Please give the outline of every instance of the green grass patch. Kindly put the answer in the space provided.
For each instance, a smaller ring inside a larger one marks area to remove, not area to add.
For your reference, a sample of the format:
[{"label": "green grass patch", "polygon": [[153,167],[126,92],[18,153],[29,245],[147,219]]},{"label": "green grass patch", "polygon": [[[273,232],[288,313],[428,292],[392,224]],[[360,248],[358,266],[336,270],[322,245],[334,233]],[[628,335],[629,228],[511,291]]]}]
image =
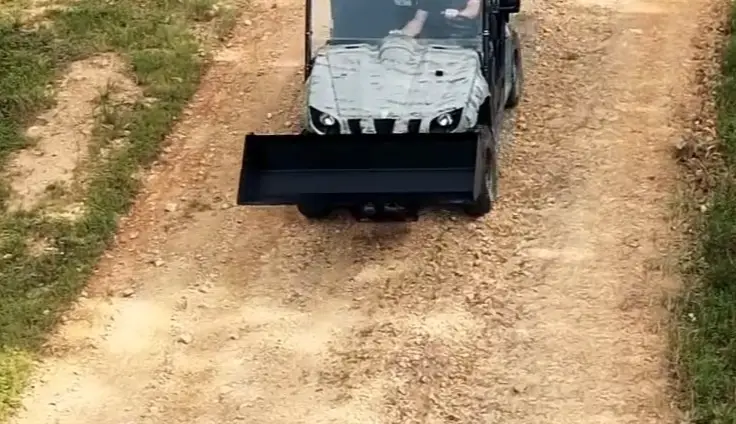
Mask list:
[{"label": "green grass patch", "polygon": [[[119,216],[127,210],[139,186],[133,175],[157,157],[162,140],[196,88],[204,65],[198,53],[200,47],[190,29],[194,21],[218,20],[211,12],[214,0],[117,0],[113,1],[81,0],[62,10],[52,11],[44,17],[49,23],[30,30],[16,18],[0,17],[0,170],[4,167],[13,152],[28,145],[22,131],[39,112],[53,104],[48,88],[71,62],[105,52],[115,52],[129,62],[135,80],[141,85],[145,97],[156,101],[137,104],[123,112],[105,104],[94,135],[100,147],[125,134],[125,143],[91,167],[84,198],[87,206],[85,214],[76,221],[51,218],[38,212],[9,213],[4,206],[9,192],[6,182],[0,181],[0,280],[0,421],[17,406],[18,397],[29,375],[32,360],[38,352],[45,337],[79,293],[115,232]],[[47,240],[48,248],[40,253],[33,246],[33,240]]]},{"label": "green grass patch", "polygon": [[677,349],[682,380],[692,414],[692,421],[697,424],[736,424],[736,13],[731,12],[729,37],[723,56],[722,75],[716,99],[717,113],[717,125],[725,159],[725,170],[717,169],[722,175],[709,201],[710,206],[701,223],[701,232],[695,259],[690,270],[698,282],[686,293],[681,309]]}]

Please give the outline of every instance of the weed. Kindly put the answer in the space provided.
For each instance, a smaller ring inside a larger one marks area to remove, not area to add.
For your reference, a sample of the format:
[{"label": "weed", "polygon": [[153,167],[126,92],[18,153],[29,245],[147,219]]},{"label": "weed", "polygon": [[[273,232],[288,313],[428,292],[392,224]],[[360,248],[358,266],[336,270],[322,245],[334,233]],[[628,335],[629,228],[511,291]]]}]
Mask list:
[{"label": "weed", "polygon": [[[109,89],[101,95],[101,110],[95,134],[102,145],[124,136],[123,148],[115,149],[92,169],[86,185],[84,215],[73,221],[52,218],[37,212],[0,212],[0,373],[0,421],[14,408],[31,369],[32,359],[39,350],[45,337],[79,293],[115,232],[119,216],[127,211],[138,188],[134,175],[156,158],[161,142],[185,104],[196,89],[203,67],[198,54],[199,47],[189,28],[193,21],[209,20],[213,4],[208,0],[178,2],[138,0],[82,0],[46,14],[49,24],[30,30],[17,19],[0,18],[0,169],[4,169],[11,154],[28,145],[22,131],[38,113],[53,104],[48,89],[71,61],[106,52],[115,52],[129,62],[145,97],[156,101],[134,105],[123,112],[109,102]],[[41,254],[32,251],[31,241],[41,239],[50,244]],[[6,182],[0,182],[0,202],[7,199],[9,190]],[[55,194],[60,187],[50,186]]]},{"label": "weed", "polygon": [[687,292],[680,308],[677,354],[680,363],[681,377],[692,411],[692,421],[697,424],[736,424],[736,177],[736,90],[736,14],[732,12],[730,36],[723,55],[722,77],[716,98],[718,131],[722,144],[725,162],[725,171],[718,170],[719,180],[709,202],[709,207],[701,223],[701,233],[695,259],[688,261],[689,267],[687,271],[697,278],[697,284]]}]

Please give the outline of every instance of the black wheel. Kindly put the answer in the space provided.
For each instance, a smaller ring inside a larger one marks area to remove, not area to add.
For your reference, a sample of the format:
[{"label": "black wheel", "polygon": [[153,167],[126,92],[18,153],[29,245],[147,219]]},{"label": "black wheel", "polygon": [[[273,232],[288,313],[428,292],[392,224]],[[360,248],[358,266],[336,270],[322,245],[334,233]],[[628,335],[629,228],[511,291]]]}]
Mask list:
[{"label": "black wheel", "polygon": [[498,177],[498,144],[490,129],[484,127],[481,131],[482,136],[489,139],[487,144],[488,148],[485,151],[486,156],[483,183],[480,196],[471,204],[465,206],[465,213],[472,217],[481,217],[491,212],[497,197]]},{"label": "black wheel", "polygon": [[305,217],[309,219],[323,219],[328,217],[331,213],[331,209],[329,206],[317,201],[309,201],[297,204],[297,208],[300,213]]},{"label": "black wheel", "polygon": [[[513,55],[513,60],[511,74],[511,89],[509,93],[509,96],[506,101],[505,108],[510,109],[515,108],[520,102],[523,85],[523,73],[521,53],[519,48],[517,47]],[[519,36],[514,33],[515,38]],[[515,43],[513,44],[517,45],[519,44]]]}]

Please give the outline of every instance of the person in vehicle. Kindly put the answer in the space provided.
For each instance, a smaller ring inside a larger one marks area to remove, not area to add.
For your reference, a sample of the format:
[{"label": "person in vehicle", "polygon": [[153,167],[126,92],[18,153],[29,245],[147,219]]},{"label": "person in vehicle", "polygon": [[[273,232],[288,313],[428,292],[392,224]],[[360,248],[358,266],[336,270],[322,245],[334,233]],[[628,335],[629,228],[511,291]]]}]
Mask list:
[{"label": "person in vehicle", "polygon": [[444,34],[452,33],[456,36],[466,36],[470,38],[477,36],[477,24],[481,9],[481,0],[418,0],[417,9],[413,17],[402,29],[390,31],[394,34],[400,34],[415,37],[423,33],[429,38],[443,38]]},{"label": "person in vehicle", "polygon": [[383,38],[387,32],[398,26],[403,25],[414,16],[416,8],[414,3],[418,0],[331,0],[330,3],[333,26],[332,39],[365,40]]}]

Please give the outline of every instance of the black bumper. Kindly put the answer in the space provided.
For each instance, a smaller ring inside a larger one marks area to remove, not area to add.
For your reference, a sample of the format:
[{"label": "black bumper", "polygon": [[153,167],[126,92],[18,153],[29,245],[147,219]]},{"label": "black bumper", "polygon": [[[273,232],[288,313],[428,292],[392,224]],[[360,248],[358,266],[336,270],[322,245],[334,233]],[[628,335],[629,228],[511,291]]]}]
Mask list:
[{"label": "black bumper", "polygon": [[421,207],[447,203],[461,204],[473,202],[479,194],[484,171],[482,151],[485,147],[477,132],[444,134],[338,135],[250,135],[246,136],[237,200],[238,205],[288,205],[317,200],[337,207],[368,203],[386,203],[409,204]]}]

